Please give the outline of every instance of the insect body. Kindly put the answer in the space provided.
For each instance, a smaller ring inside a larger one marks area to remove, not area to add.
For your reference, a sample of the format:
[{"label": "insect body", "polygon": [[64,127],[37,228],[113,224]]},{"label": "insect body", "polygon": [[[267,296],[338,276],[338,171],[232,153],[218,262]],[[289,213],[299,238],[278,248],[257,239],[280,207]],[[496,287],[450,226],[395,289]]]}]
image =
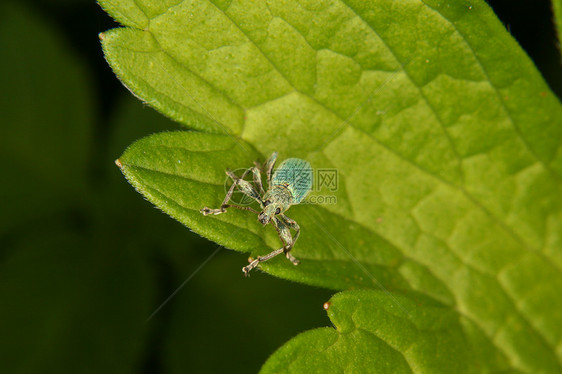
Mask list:
[{"label": "insect body", "polygon": [[[285,160],[275,171],[272,177],[272,172],[278,153],[274,152],[265,164],[265,170],[267,175],[268,191],[264,191],[261,178],[261,169],[258,164],[248,169],[239,177],[229,170],[225,172],[234,182],[227,193],[221,207],[217,209],[210,209],[206,207],[200,210],[204,215],[225,213],[227,208],[232,207],[253,212],[258,215],[258,221],[264,225],[270,223],[274,225],[283,244],[283,247],[264,256],[260,256],[242,269],[246,276],[260,263],[268,260],[282,253],[296,266],[299,262],[290,252],[299,236],[300,228],[298,224],[284,214],[291,206],[301,203],[311,189],[313,180],[310,164],[305,160],[293,158]],[[249,207],[228,203],[236,187],[246,195],[257,201],[261,208],[259,212]],[[243,179],[250,171],[253,175],[253,184]],[[296,232],[293,238],[290,228]]]}]

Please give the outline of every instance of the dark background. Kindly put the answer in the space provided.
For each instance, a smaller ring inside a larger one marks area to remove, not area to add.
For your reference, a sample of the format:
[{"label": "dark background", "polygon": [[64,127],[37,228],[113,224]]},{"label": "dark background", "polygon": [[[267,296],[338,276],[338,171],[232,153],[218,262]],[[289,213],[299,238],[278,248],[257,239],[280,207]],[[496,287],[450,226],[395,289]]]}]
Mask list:
[{"label": "dark background", "polygon": [[[258,272],[245,280],[240,270],[247,257],[222,248],[203,266],[218,247],[190,231],[151,206],[124,179],[113,162],[133,140],[160,131],[180,127],[139,102],[121,85],[103,58],[97,34],[117,26],[94,2],[82,0],[16,1],[0,7],[4,19],[0,24],[0,119],[1,123],[0,160],[2,166],[0,232],[0,371],[8,373],[123,372],[167,373],[204,372],[255,372],[274,350],[298,333],[316,327],[331,325],[321,307],[333,292],[279,280]],[[555,93],[562,94],[560,60],[549,1],[488,1],[504,24],[529,54]],[[151,319],[146,320],[185,280],[190,279]]]}]

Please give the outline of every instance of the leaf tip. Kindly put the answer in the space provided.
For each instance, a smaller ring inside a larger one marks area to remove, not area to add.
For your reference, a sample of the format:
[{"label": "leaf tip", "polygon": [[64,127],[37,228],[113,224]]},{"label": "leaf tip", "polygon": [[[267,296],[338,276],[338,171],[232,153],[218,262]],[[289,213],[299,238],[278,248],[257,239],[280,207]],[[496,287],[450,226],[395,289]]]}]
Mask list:
[{"label": "leaf tip", "polygon": [[104,32],[100,32],[98,35],[99,40],[102,41],[105,39],[105,34]]},{"label": "leaf tip", "polygon": [[118,166],[121,170],[123,166],[120,160],[121,159],[117,159],[114,161],[117,166]]},{"label": "leaf tip", "polygon": [[327,311],[328,311],[331,305],[331,302],[325,302],[323,305],[323,309]]}]

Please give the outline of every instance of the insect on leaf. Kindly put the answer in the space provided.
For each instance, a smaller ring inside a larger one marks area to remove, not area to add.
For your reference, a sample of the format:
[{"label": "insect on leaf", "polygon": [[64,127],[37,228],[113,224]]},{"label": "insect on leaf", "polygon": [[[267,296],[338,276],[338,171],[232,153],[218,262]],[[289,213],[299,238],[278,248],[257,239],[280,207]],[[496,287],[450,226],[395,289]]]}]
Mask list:
[{"label": "insect on leaf", "polygon": [[340,290],[359,287],[394,292],[420,292],[456,311],[466,339],[481,339],[489,348],[485,362],[502,362],[502,368],[524,372],[562,372],[562,332],[560,324],[562,273],[562,108],[533,65],[483,1],[382,0],[358,1],[183,1],[166,2],[136,1],[101,1],[103,7],[126,26],[103,34],[103,51],[116,74],[138,96],[169,117],[204,133],[176,132],[154,135],[134,143],[119,160],[130,182],[153,203],[195,231],[227,247],[257,256],[279,248],[279,240],[271,227],[261,227],[253,213],[238,211],[206,218],[197,211],[204,206],[219,205],[225,193],[225,169],[249,168],[255,160],[262,162],[274,151],[279,152],[279,161],[293,157],[309,161],[315,173],[315,185],[306,202],[293,207],[287,214],[299,223],[302,233],[292,252],[302,262],[298,267],[279,257],[259,266],[265,271],[287,279]]}]

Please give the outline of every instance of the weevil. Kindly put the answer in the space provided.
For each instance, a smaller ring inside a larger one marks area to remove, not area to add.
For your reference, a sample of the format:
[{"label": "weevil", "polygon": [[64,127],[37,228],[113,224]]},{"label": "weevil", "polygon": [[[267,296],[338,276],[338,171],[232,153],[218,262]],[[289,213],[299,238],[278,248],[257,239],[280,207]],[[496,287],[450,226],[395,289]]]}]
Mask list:
[{"label": "weevil", "polygon": [[[297,222],[283,214],[293,205],[301,203],[310,191],[312,187],[313,179],[312,169],[307,161],[296,158],[289,158],[282,162],[272,175],[273,170],[277,157],[277,152],[274,152],[264,164],[267,177],[268,191],[264,191],[261,174],[263,170],[258,163],[254,161],[254,166],[248,169],[239,177],[227,168],[226,175],[234,181],[225,197],[219,209],[202,208],[201,213],[206,216],[211,214],[216,215],[224,213],[231,207],[252,212],[258,215],[258,221],[264,226],[271,222],[275,227],[283,246],[264,256],[259,256],[254,260],[250,259],[250,263],[241,270],[249,277],[249,272],[260,264],[282,253],[296,266],[300,263],[290,252],[298,238],[300,233],[300,228]],[[258,211],[248,206],[240,206],[229,202],[236,187],[247,196],[255,200],[259,205],[262,211]],[[253,183],[243,179],[250,173],[253,173]],[[294,238],[291,234],[290,228],[295,231]]]}]

